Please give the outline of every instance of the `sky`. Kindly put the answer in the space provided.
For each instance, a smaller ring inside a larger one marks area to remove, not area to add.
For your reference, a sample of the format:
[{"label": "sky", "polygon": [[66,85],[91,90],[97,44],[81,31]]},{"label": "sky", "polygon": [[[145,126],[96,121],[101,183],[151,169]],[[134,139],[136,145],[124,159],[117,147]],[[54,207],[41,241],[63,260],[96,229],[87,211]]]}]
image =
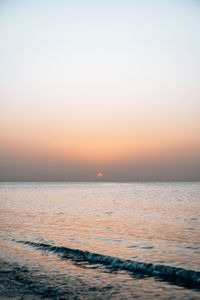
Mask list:
[{"label": "sky", "polygon": [[[51,0],[0,0],[0,180],[40,180],[85,181],[89,180],[108,181],[178,181],[200,181],[200,1],[172,0],[164,1],[145,0],[137,1],[131,0],[83,1]],[[97,177],[98,172],[103,174],[102,178]]]}]

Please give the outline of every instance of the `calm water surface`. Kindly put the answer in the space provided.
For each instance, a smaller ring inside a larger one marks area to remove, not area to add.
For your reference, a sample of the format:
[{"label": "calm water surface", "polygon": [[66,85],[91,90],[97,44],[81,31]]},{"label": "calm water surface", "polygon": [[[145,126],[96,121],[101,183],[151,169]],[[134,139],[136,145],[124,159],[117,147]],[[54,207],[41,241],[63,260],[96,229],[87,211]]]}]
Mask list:
[{"label": "calm water surface", "polygon": [[[34,247],[42,243],[50,246],[82,250],[91,253],[97,253],[126,260],[156,264],[196,271],[200,271],[200,183],[100,183],[1,183],[0,188],[0,237],[1,249],[0,258],[7,264],[7,268],[14,266],[28,268],[28,274],[37,281],[37,276],[43,277],[43,287],[49,284],[49,275],[57,291],[66,291],[65,281],[67,275],[68,289],[74,287],[73,291],[68,290],[68,298],[80,297],[111,299],[122,299],[138,297],[149,299],[173,297],[179,299],[198,299],[198,291],[170,284],[164,281],[160,281],[152,277],[141,277],[133,276],[122,270],[118,271],[109,270],[102,264],[90,264],[87,260],[80,262],[75,262],[71,259],[64,259],[52,252]],[[30,243],[24,245],[18,241]],[[59,297],[52,293],[52,298]]]}]

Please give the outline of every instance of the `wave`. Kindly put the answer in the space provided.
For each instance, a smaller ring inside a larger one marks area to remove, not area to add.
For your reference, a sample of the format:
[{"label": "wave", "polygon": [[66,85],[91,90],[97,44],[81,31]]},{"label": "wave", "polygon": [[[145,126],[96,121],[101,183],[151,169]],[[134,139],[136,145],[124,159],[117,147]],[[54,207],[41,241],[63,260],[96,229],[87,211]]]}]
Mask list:
[{"label": "wave", "polygon": [[16,241],[19,243],[37,248],[44,251],[51,252],[56,254],[60,257],[64,259],[70,259],[76,261],[87,262],[91,264],[102,264],[111,268],[115,270],[123,270],[128,271],[134,273],[139,273],[145,275],[152,276],[176,284],[192,288],[200,289],[200,272],[185,269],[162,265],[155,265],[151,263],[144,263],[131,260],[127,260],[101,254],[94,253],[77,249],[73,249],[64,247],[53,246],[49,244],[39,243],[27,241]]}]

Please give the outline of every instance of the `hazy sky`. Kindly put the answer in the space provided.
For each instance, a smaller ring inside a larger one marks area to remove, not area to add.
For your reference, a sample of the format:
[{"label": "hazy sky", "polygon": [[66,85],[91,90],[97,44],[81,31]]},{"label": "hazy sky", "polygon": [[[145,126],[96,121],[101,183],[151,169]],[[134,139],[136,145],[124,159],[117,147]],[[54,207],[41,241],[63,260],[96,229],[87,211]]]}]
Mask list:
[{"label": "hazy sky", "polygon": [[72,1],[62,0],[1,0],[0,6],[0,180],[96,180],[96,174],[102,171],[104,180],[200,180],[200,1],[190,0],[137,1],[131,0]]}]

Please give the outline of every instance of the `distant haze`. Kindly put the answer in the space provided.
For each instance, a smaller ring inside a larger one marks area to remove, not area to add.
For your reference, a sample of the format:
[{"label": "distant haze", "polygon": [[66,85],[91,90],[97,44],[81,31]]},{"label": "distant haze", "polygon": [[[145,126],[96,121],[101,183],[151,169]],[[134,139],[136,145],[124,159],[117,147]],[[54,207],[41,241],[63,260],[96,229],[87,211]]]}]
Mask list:
[{"label": "distant haze", "polygon": [[[108,181],[172,180],[196,181],[200,180],[200,1],[187,1],[172,0],[164,1],[149,0],[133,1],[129,0],[119,1],[109,0],[105,1],[23,0],[15,1],[0,1],[0,180],[66,180],[85,181],[89,180]],[[102,178],[96,175],[101,172]]]}]

